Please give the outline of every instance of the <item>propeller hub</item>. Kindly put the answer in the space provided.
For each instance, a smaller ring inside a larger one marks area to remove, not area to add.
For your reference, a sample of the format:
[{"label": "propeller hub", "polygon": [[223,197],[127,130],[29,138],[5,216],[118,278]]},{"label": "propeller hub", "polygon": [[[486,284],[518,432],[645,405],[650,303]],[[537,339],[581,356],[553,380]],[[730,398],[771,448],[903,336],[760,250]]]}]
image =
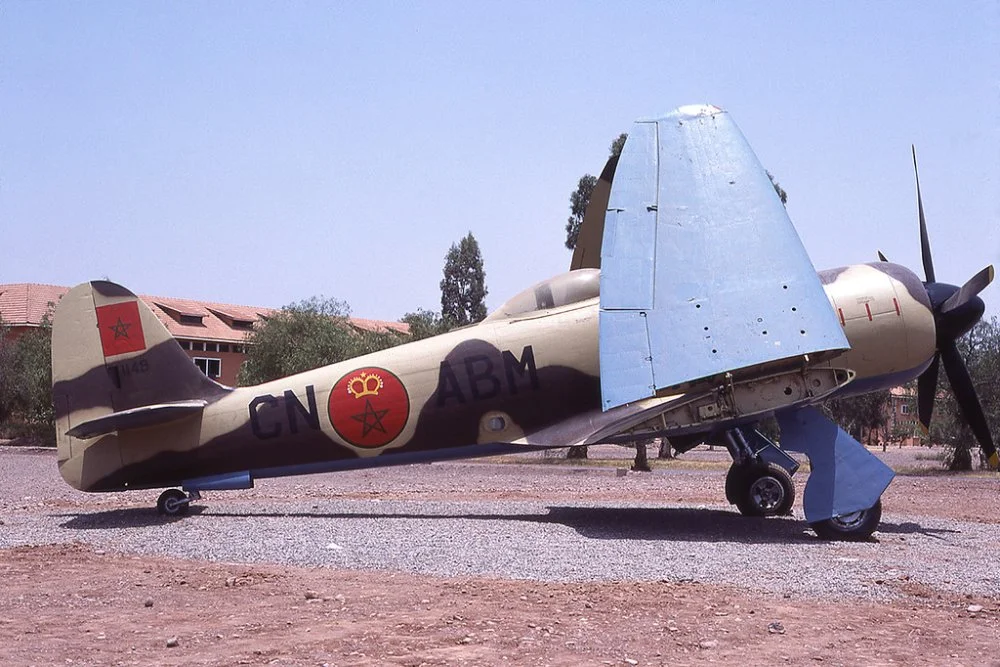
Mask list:
[{"label": "propeller hub", "polygon": [[977,296],[973,296],[960,305],[946,312],[941,312],[941,305],[961,289],[951,284],[933,282],[924,284],[931,303],[935,322],[937,338],[937,345],[939,349],[945,345],[956,340],[973,328],[982,317],[985,311],[985,303]]},{"label": "propeller hub", "polygon": [[933,282],[928,281],[923,283],[931,303],[932,309],[936,314],[944,302],[960,289],[958,286],[945,283]]}]

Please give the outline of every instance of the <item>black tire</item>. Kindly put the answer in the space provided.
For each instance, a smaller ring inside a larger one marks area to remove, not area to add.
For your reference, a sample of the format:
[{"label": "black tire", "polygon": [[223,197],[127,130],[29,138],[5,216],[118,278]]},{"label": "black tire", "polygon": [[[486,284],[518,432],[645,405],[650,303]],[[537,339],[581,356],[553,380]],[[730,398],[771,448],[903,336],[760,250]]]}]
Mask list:
[{"label": "black tire", "polygon": [[159,496],[157,503],[157,510],[161,515],[168,516],[183,516],[187,514],[189,510],[189,500],[187,495],[182,491],[178,489],[168,489]]},{"label": "black tire", "polygon": [[746,477],[752,466],[739,466],[734,464],[729,469],[726,477],[725,486],[725,494],[729,503],[735,505],[747,484]]},{"label": "black tire", "polygon": [[727,476],[726,485],[726,495],[730,502],[736,505],[742,515],[757,517],[783,516],[790,514],[795,500],[795,486],[786,470],[774,464],[764,465],[732,466]]},{"label": "black tire", "polygon": [[824,521],[809,524],[821,539],[830,540],[853,541],[861,541],[870,538],[880,523],[882,510],[880,499],[870,508]]}]

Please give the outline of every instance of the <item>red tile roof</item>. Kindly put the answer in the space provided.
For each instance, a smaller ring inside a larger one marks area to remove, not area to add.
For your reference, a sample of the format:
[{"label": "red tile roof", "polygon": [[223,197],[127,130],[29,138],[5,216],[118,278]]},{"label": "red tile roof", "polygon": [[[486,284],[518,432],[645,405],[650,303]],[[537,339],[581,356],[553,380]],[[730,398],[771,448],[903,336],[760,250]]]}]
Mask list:
[{"label": "red tile roof", "polygon": [[40,324],[49,308],[50,302],[54,306],[69,289],[65,287],[41,284],[21,283],[23,284],[0,284],[0,317],[6,324],[36,326]]},{"label": "red tile roof", "polygon": [[[255,322],[274,313],[275,309],[253,306],[244,306],[156,296],[140,295],[140,297],[174,337],[226,342],[242,342],[248,330],[231,327],[232,320]],[[36,326],[41,323],[50,303],[55,304],[68,291],[69,287],[24,283],[12,284],[0,284],[0,317],[5,323],[15,326]],[[393,331],[408,334],[409,326],[404,323],[351,317],[349,322],[359,329],[369,331]],[[190,318],[201,317],[201,324],[181,322],[170,315],[165,308]]]}]

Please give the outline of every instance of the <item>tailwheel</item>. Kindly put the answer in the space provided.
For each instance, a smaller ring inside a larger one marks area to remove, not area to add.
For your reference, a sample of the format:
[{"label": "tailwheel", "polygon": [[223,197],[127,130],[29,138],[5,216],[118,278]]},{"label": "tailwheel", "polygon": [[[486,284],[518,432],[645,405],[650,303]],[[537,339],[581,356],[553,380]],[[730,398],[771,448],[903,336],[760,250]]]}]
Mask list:
[{"label": "tailwheel", "polygon": [[189,510],[190,500],[187,494],[179,489],[168,489],[159,496],[157,503],[157,511],[162,515],[174,517],[186,515]]},{"label": "tailwheel", "polygon": [[752,464],[750,465],[735,465],[730,468],[726,481],[726,495],[728,500],[735,505],[744,516],[764,517],[790,515],[795,498],[795,486],[788,472],[776,464]]},{"label": "tailwheel", "polygon": [[880,499],[872,507],[819,522],[811,523],[810,526],[820,538],[828,540],[861,541],[869,538],[879,525],[882,511]]}]

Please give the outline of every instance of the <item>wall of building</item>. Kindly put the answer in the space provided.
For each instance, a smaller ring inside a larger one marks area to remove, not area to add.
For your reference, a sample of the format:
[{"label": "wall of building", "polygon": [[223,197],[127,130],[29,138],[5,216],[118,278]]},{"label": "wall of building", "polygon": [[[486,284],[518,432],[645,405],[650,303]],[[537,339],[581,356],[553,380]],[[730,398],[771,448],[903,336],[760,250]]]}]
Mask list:
[{"label": "wall of building", "polygon": [[[182,339],[177,341],[196,365],[213,379],[228,386],[235,386],[240,369],[247,356],[242,352],[243,346],[238,344]],[[219,372],[217,376],[213,374],[217,363]],[[197,360],[203,360],[200,364]]]}]

